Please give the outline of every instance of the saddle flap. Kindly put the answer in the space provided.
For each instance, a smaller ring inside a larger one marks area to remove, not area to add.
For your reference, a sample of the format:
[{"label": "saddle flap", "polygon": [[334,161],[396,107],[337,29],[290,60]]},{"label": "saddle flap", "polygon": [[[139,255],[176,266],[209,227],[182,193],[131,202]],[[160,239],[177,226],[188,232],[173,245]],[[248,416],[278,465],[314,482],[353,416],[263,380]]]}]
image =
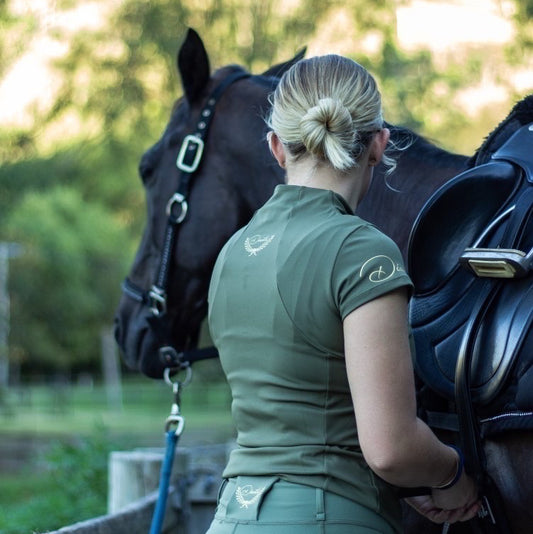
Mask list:
[{"label": "saddle flap", "polygon": [[465,249],[473,245],[486,227],[507,202],[520,183],[520,174],[511,163],[504,161],[494,161],[463,172],[440,188],[427,202],[416,219],[409,239],[408,260],[408,270],[415,286],[416,294],[423,294],[435,291],[458,265],[458,261]]},{"label": "saddle flap", "polygon": [[[526,342],[530,348],[533,338],[531,327],[533,316],[533,288],[530,278],[524,278],[505,283],[490,304],[490,308],[483,310],[484,315],[473,346],[470,375],[471,394],[474,402],[480,405],[486,405],[494,400],[505,384],[517,355],[522,353]],[[413,299],[410,310],[416,354],[415,367],[417,375],[434,391],[446,399],[453,400],[455,384],[457,359],[464,339],[465,328],[471,317],[472,304],[484,290],[484,285],[492,282],[488,280],[479,280],[466,286],[459,297],[455,291],[449,291],[456,297],[447,301],[441,295],[441,302]],[[436,317],[428,321],[423,320],[421,309],[437,306],[437,310],[432,310]],[[523,354],[530,362],[533,358],[533,353]]]}]

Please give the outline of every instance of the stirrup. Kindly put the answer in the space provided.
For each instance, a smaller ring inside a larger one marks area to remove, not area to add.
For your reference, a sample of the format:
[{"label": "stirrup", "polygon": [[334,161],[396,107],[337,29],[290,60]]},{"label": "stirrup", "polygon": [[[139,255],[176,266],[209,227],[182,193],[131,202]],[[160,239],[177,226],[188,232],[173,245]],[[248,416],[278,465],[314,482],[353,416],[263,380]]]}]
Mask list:
[{"label": "stirrup", "polygon": [[485,248],[466,248],[464,252],[459,259],[460,264],[473,272],[476,276],[486,278],[521,278],[527,275],[531,269],[533,250],[527,253],[517,249]]}]

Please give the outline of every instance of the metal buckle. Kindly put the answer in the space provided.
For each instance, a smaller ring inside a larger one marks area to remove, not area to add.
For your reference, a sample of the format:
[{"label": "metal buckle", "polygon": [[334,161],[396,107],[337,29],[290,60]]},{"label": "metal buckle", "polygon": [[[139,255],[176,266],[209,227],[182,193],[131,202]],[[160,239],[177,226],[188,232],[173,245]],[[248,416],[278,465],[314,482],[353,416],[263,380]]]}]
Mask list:
[{"label": "metal buckle", "polygon": [[478,515],[481,519],[485,519],[487,516],[491,522],[495,525],[496,523],[495,517],[494,515],[488,499],[485,495],[482,498],[482,502],[480,512],[479,510]]},{"label": "metal buckle", "polygon": [[505,260],[493,260],[469,259],[468,264],[474,273],[479,277],[506,278],[514,278],[516,275],[516,270],[513,265],[512,265]]},{"label": "metal buckle", "polygon": [[149,291],[150,305],[150,310],[154,316],[158,316],[166,312],[166,297],[165,292],[154,285]]},{"label": "metal buckle", "polygon": [[476,276],[486,278],[518,278],[523,277],[529,272],[531,263],[531,258],[522,251],[514,249],[467,248],[461,256],[459,260],[462,265],[471,269]]},{"label": "metal buckle", "polygon": [[[187,364],[178,369],[174,368],[165,368],[164,373],[164,379],[165,383],[172,387],[175,393],[177,393],[176,388],[183,388],[187,386],[191,383],[192,379],[192,368]],[[176,372],[185,371],[185,378],[181,381],[173,381],[172,378],[171,373],[177,373]]]},{"label": "metal buckle", "polygon": [[[188,204],[185,198],[181,193],[175,193],[169,200],[166,207],[166,213],[168,217],[172,219],[175,224],[180,224],[185,218],[187,214],[188,208]],[[174,204],[180,204],[180,215],[176,217],[173,213],[173,208]]]},{"label": "metal buckle", "polygon": [[166,368],[165,371],[170,368],[175,369],[182,369],[188,366],[188,362],[186,365],[182,363],[183,352],[178,353],[176,349],[168,344],[164,346],[160,347],[158,352],[160,361],[165,364]]},{"label": "metal buckle", "polygon": [[[195,135],[187,135],[184,139],[179,152],[176,162],[177,168],[185,172],[192,173],[196,171],[200,162],[204,148],[204,141]],[[194,160],[190,165],[184,162],[188,150],[195,150]]]}]

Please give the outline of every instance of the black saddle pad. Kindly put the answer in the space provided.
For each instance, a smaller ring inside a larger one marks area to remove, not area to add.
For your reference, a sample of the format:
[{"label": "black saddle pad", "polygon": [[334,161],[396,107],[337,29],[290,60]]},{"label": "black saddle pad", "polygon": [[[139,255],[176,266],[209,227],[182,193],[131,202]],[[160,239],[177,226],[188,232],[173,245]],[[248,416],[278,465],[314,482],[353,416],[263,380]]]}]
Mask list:
[{"label": "black saddle pad", "polygon": [[460,259],[467,248],[504,249],[517,249],[528,252],[533,248],[533,205],[532,160],[533,132],[524,126],[493,157],[493,161],[462,173],[439,189],[424,207],[415,223],[410,239],[408,259],[409,271],[415,286],[415,293],[410,304],[410,320],[416,348],[415,367],[418,377],[443,398],[453,399],[457,358],[466,343],[465,337],[475,323],[471,341],[471,386],[473,402],[479,405],[490,404],[504,387],[512,389],[512,402],[521,404],[523,409],[530,409],[533,405],[531,390],[533,343],[530,326],[533,321],[533,275],[529,272],[520,278],[481,278],[460,264]]}]

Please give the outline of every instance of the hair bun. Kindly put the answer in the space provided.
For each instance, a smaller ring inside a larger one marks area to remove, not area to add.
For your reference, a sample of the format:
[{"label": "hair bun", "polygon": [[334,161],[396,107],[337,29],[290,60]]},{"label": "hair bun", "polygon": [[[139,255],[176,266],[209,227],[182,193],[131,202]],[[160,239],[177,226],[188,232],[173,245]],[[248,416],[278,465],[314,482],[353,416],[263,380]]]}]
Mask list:
[{"label": "hair bun", "polygon": [[353,121],[349,110],[338,100],[331,98],[323,98],[318,101],[318,104],[308,110],[302,118],[299,125],[302,141],[308,151],[317,156],[329,160],[336,166],[340,164],[340,168],[346,168],[353,164],[351,152],[355,138]]},{"label": "hair bun", "polygon": [[282,76],[269,100],[272,107],[266,122],[286,147],[289,155],[295,160],[309,155],[340,171],[347,171],[359,165],[359,161],[367,148],[372,137],[370,133],[383,128],[383,119],[380,94],[374,79],[366,69],[349,58],[333,54],[328,54],[298,61]]}]

